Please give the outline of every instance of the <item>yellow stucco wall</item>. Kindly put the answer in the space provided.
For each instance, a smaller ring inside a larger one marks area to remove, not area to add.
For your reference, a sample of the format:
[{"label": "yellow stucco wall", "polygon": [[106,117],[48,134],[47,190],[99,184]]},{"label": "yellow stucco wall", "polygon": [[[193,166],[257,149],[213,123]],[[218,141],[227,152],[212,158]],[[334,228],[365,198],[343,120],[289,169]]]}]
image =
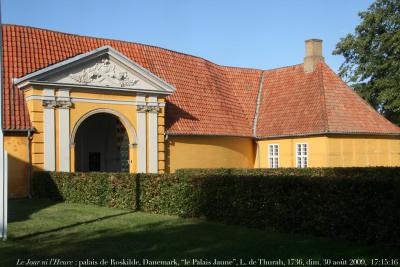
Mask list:
[{"label": "yellow stucco wall", "polygon": [[4,147],[8,154],[8,175],[9,197],[13,198],[24,197],[27,195],[28,187],[28,166],[27,143],[27,136],[4,136]]},{"label": "yellow stucco wall", "polygon": [[[43,129],[44,131],[43,124],[43,112],[42,101],[38,100],[30,100],[32,101],[27,101],[27,105],[31,121],[31,126],[36,130],[32,137],[31,146],[31,150],[32,156],[31,158],[34,171],[35,170],[43,170],[44,166],[44,138]],[[32,92],[34,92],[37,90],[29,90],[27,95]]]},{"label": "yellow stucco wall", "polygon": [[228,137],[212,137],[190,136],[181,137],[175,136],[169,136],[167,143],[166,141],[167,151],[166,156],[168,157],[167,162],[167,171],[172,172],[180,168],[218,168],[222,167],[231,168],[252,168],[254,163],[254,144],[252,138]]},{"label": "yellow stucco wall", "polygon": [[280,167],[296,167],[296,143],[308,143],[308,167],[347,167],[382,166],[400,166],[400,138],[390,137],[358,136],[342,136],[328,137],[323,136],[319,137],[291,138],[263,140],[257,141],[259,148],[254,166],[264,168],[268,167],[268,144],[279,144],[279,155]]},{"label": "yellow stucco wall", "polygon": [[326,152],[327,146],[328,137],[309,137],[307,138],[291,138],[279,139],[263,140],[257,141],[258,147],[255,163],[255,167],[266,168],[268,167],[268,144],[279,144],[279,167],[296,167],[296,143],[307,143],[309,155],[308,156],[308,167],[324,167],[328,165],[328,161]]},{"label": "yellow stucco wall", "polygon": [[328,154],[329,152],[328,162],[329,166],[333,167],[338,166],[343,167],[366,166],[400,166],[400,138],[386,137],[359,137],[343,136],[341,137],[332,137],[328,138]]}]

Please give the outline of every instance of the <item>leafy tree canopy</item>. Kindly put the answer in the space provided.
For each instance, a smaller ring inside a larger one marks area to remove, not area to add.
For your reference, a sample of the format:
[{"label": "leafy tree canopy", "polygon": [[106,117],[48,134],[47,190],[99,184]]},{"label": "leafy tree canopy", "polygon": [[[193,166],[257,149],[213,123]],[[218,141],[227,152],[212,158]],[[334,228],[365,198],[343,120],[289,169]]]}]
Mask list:
[{"label": "leafy tree canopy", "polygon": [[367,101],[387,118],[400,126],[400,0],[378,0],[369,7],[367,11],[360,12],[361,22],[356,28],[354,34],[349,34],[338,43],[333,53],[335,55],[343,55],[346,61],[340,66],[339,75],[345,80]]}]

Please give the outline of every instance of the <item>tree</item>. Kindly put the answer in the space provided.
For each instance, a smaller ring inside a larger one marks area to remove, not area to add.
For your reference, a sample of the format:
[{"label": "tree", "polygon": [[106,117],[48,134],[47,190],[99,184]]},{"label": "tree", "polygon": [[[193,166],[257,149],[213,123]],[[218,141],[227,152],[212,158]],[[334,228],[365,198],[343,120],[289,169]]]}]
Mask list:
[{"label": "tree", "polygon": [[360,12],[361,22],[356,28],[354,34],[349,34],[338,43],[333,53],[335,55],[343,55],[346,61],[340,66],[339,75],[346,81],[367,101],[376,109],[387,118],[398,125],[400,125],[400,0],[378,0],[369,7],[367,11]]}]

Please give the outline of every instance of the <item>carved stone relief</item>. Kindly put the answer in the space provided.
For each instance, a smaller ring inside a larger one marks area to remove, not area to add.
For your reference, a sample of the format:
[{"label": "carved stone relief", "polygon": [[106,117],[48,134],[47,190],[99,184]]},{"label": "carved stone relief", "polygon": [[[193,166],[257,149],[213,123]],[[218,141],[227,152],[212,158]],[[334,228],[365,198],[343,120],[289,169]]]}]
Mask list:
[{"label": "carved stone relief", "polygon": [[77,73],[69,74],[69,78],[76,82],[80,84],[91,85],[97,85],[119,87],[132,87],[136,85],[139,81],[133,77],[126,71],[115,63],[104,57],[100,62],[95,63],[93,66],[89,67],[83,69]]},{"label": "carved stone relief", "polygon": [[158,113],[160,111],[160,107],[158,105],[156,106],[141,105],[137,105],[137,112],[147,112]]},{"label": "carved stone relief", "polygon": [[145,105],[137,105],[137,112],[146,112],[147,110],[147,106]]},{"label": "carved stone relief", "polygon": [[158,113],[160,109],[160,107],[158,106],[148,106],[147,109],[149,112],[154,113]]},{"label": "carved stone relief", "polygon": [[72,103],[71,101],[63,100],[43,100],[42,102],[42,106],[45,108],[63,108],[68,109],[72,107]]}]

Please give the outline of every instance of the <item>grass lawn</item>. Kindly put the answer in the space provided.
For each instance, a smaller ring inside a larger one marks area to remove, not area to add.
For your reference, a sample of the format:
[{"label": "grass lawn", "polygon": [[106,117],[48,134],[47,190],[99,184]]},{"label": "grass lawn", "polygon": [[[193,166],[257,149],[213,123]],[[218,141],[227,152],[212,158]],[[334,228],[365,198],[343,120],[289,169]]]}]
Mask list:
[{"label": "grass lawn", "polygon": [[345,241],[302,235],[285,234],[220,224],[197,219],[183,219],[178,217],[140,213],[94,206],[66,203],[56,203],[51,201],[33,199],[35,200],[12,200],[9,204],[9,240],[5,242],[0,242],[0,266],[15,266],[18,258],[23,260],[59,258],[67,260],[104,259],[118,258],[155,259],[202,259],[206,260],[239,258],[250,259],[264,258],[269,260],[294,258],[313,259],[328,258],[332,259],[349,258],[395,258],[400,256],[400,248],[359,244]]}]

